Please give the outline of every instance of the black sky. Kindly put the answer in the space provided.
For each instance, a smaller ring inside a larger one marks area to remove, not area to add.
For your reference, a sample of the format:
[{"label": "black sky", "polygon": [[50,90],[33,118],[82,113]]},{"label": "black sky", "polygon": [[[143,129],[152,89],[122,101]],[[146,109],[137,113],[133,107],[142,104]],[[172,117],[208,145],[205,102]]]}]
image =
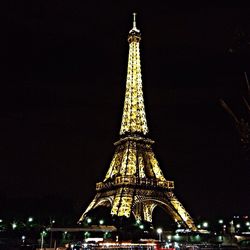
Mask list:
[{"label": "black sky", "polygon": [[8,24],[2,33],[4,44],[3,48],[0,102],[0,163],[1,167],[0,184],[0,195],[7,197],[41,197],[49,195],[71,197],[85,208],[95,194],[95,183],[102,180],[108,168],[114,149],[112,143],[118,139],[124,97],[128,50],[127,36],[132,24],[132,11],[138,12],[138,28],[142,31],[141,52],[143,83],[147,117],[150,131],[150,137],[156,141],[154,149],[166,178],[175,181],[176,194],[193,216],[249,214],[250,209],[249,164],[243,161],[237,132],[231,119],[219,105],[219,99],[223,97],[237,114],[245,114],[241,97],[245,90],[244,70],[250,73],[249,56],[250,8],[172,8],[166,4],[128,3],[124,4],[108,1],[93,2],[77,1],[39,1],[27,2],[17,1],[10,4],[6,17]]}]

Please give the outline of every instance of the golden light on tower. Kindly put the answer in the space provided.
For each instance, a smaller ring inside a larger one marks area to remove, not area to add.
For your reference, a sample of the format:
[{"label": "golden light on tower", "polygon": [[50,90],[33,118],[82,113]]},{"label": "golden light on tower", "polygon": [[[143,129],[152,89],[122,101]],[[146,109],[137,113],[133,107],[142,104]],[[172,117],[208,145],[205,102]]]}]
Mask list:
[{"label": "golden light on tower", "polygon": [[184,226],[192,230],[197,230],[197,229],[191,217],[178,200],[173,193],[174,185],[173,181],[166,180],[152,149],[153,140],[147,138],[148,131],[143,95],[140,56],[140,51],[139,47],[141,39],[141,35],[140,31],[136,26],[135,14],[133,14],[133,27],[129,32],[128,37],[129,47],[128,64],[124,105],[120,133],[120,140],[114,143],[115,147],[115,152],[109,168],[103,181],[96,184],[96,195],[86,210],[81,217],[80,221],[84,220],[89,211],[101,206],[109,207],[111,215],[119,217],[124,217],[128,218],[134,216],[136,220],[144,221],[152,223],[152,215],[155,207],[159,206],[169,213],[175,222]]},{"label": "golden light on tower", "polygon": [[126,88],[125,98],[124,105],[121,128],[120,131],[120,135],[124,135],[126,133],[141,133],[145,135],[148,133],[148,129],[147,124],[145,112],[144,101],[143,97],[142,84],[141,66],[140,59],[140,52],[139,45],[141,38],[140,30],[137,29],[136,24],[135,14],[134,12],[133,28],[129,32],[128,40],[129,44],[129,52],[127,73]]}]

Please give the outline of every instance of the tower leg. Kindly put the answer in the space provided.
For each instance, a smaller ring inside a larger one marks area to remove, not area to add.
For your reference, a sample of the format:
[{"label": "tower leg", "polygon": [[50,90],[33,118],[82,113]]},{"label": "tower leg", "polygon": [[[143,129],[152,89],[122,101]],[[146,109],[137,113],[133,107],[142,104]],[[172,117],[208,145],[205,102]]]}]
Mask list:
[{"label": "tower leg", "polygon": [[137,203],[134,209],[133,208],[133,212],[135,219],[141,221],[143,218],[142,210],[143,211],[142,207],[142,203]]},{"label": "tower leg", "polygon": [[99,195],[97,194],[87,208],[80,218],[79,221],[79,222],[83,221],[86,216],[86,215],[89,211],[95,207],[97,200],[99,197]]},{"label": "tower leg", "polygon": [[87,214],[90,210],[94,209],[99,206],[104,206],[109,207],[111,206],[113,202],[113,198],[114,198],[113,196],[105,197],[106,196],[102,197],[98,192],[94,198],[85,211],[82,215],[79,220],[79,222],[83,221]]},{"label": "tower leg", "polygon": [[151,202],[147,202],[143,204],[143,210],[144,220],[148,222],[151,222],[152,224],[152,217],[153,211],[156,206],[157,205]]}]

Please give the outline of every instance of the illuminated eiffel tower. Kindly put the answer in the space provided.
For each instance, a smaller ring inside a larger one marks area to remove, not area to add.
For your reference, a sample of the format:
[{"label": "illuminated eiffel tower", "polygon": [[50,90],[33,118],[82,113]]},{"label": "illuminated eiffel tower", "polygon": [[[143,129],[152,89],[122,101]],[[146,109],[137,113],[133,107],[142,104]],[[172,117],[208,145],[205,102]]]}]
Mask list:
[{"label": "illuminated eiffel tower", "polygon": [[134,216],[136,220],[146,221],[152,224],[152,214],[155,207],[160,206],[172,217],[175,222],[191,230],[197,230],[197,229],[191,217],[173,193],[174,187],[174,182],[165,179],[153,152],[152,148],[153,140],[147,138],[148,129],[145,112],[143,96],[139,46],[141,38],[140,31],[136,28],[135,14],[134,14],[133,27],[129,32],[128,38],[129,46],[129,51],[125,98],[120,134],[120,140],[114,143],[115,147],[115,152],[107,173],[103,181],[96,184],[96,195],[81,217],[79,221],[83,221],[89,211],[101,206],[109,207],[112,216],[124,217],[128,217]]}]

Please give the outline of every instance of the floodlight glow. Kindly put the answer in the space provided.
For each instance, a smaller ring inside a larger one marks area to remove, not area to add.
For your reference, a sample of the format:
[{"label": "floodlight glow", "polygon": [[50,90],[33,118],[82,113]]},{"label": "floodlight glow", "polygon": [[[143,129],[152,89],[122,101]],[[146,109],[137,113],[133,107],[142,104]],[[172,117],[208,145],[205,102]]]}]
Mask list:
[{"label": "floodlight glow", "polygon": [[42,236],[46,236],[46,231],[44,229],[41,233]]},{"label": "floodlight glow", "polygon": [[157,228],[157,230],[156,230],[158,234],[161,234],[163,232],[162,228]]},{"label": "floodlight glow", "polygon": [[203,227],[207,228],[208,227],[208,223],[206,222],[204,222],[203,225]]},{"label": "floodlight glow", "polygon": [[33,222],[33,218],[31,217],[29,217],[28,220],[28,222]]}]

